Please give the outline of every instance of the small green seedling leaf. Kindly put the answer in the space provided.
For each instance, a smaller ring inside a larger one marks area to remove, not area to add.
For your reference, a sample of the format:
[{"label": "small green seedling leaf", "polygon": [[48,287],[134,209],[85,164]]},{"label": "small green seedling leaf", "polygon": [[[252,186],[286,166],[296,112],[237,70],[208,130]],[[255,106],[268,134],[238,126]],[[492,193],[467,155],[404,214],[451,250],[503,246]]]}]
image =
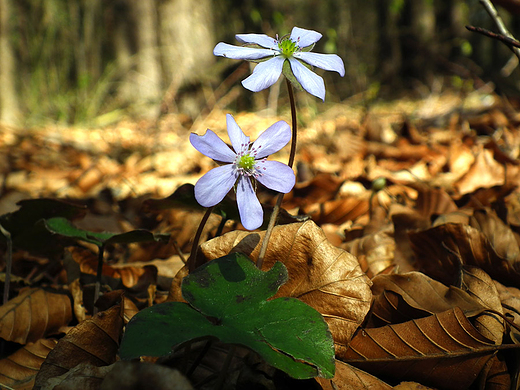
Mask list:
[{"label": "small green seedling leaf", "polygon": [[64,218],[58,217],[56,218],[51,218],[44,221],[46,227],[49,232],[66,237],[84,241],[97,245],[99,247],[109,244],[117,244],[141,242],[152,241],[165,241],[169,239],[169,234],[155,234],[146,230],[134,230],[129,232],[123,233],[93,232],[77,228],[68,220]]},{"label": "small green seedling leaf", "polygon": [[236,253],[212,261],[200,267],[183,280],[182,293],[188,304],[179,302],[167,302],[144,309],[132,318],[128,324],[121,344],[120,355],[124,360],[144,356],[164,356],[170,354],[176,346],[187,341],[209,336],[218,338],[221,342],[244,345],[257,352],[271,365],[298,379],[303,379],[318,376],[333,378],[335,369],[333,340],[326,323],[316,310],[295,298],[280,298],[269,300],[287,280],[287,268],[279,261],[267,272],[260,271],[246,256]]}]

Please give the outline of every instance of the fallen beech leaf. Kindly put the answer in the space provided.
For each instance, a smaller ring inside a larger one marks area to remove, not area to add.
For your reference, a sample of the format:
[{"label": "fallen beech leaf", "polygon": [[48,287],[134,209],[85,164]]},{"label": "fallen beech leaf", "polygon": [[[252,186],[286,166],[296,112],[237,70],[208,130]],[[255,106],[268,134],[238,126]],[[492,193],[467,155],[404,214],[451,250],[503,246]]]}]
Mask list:
[{"label": "fallen beech leaf", "polygon": [[310,204],[309,206],[301,208],[299,214],[308,214],[318,225],[329,224],[327,223],[339,225],[347,221],[353,221],[362,215],[366,214],[369,208],[367,200],[363,200],[356,197],[348,197],[350,198],[345,198],[328,201],[321,203]]},{"label": "fallen beech leaf", "polygon": [[469,225],[480,230],[488,240],[498,255],[510,262],[516,262],[520,257],[520,247],[512,231],[496,214],[494,210],[488,209],[477,209],[479,210],[474,210],[473,215],[469,220]]},{"label": "fallen beech leaf", "polygon": [[[468,318],[482,312],[486,308],[479,301],[465,291],[453,286],[448,287],[420,272],[409,272],[402,274],[378,275],[373,280],[372,291],[374,295],[374,302],[370,315],[380,320],[377,326],[407,321],[446,311],[455,307],[460,308]],[[399,301],[400,296],[404,302]]]},{"label": "fallen beech leaf", "polygon": [[495,355],[487,362],[484,368],[480,374],[478,379],[479,383],[479,388],[484,389],[503,390],[507,390],[511,389],[511,375],[508,370],[506,363],[504,360],[503,355]]},{"label": "fallen beech leaf", "polygon": [[393,388],[381,380],[366,372],[339,360],[336,360],[336,371],[334,378],[329,380],[317,377],[316,380],[319,383],[323,390],[345,390],[366,389],[389,390]]},{"label": "fallen beech leaf", "polygon": [[425,386],[419,383],[415,382],[407,382],[405,381],[393,387],[393,390],[435,390],[433,389]]},{"label": "fallen beech leaf", "polygon": [[155,390],[192,390],[193,388],[188,380],[177,370],[162,365],[143,362],[144,363],[124,361],[120,361],[115,363],[101,385],[100,390],[119,390],[123,389],[128,390],[154,389]]},{"label": "fallen beech leaf", "polygon": [[37,341],[45,336],[57,333],[62,326],[66,326],[72,320],[72,307],[70,298],[64,294],[51,293],[39,288],[31,288],[22,291],[18,297],[12,299],[2,306],[0,306],[0,337],[7,341],[12,341],[20,344],[24,344]]},{"label": "fallen beech leaf", "polygon": [[[515,324],[520,326],[520,289],[513,287],[507,287],[503,285],[495,280],[493,280],[499,294],[504,313],[512,317]],[[520,340],[520,335],[516,329],[512,328],[512,332],[518,335],[512,338],[516,340]]]},{"label": "fallen beech leaf", "polygon": [[99,367],[95,366],[90,363],[79,363],[78,365],[63,374],[59,376],[48,379],[46,383],[42,388],[42,390],[50,390],[54,389],[65,390],[88,389],[99,389],[105,377],[112,369],[112,365]]},{"label": "fallen beech leaf", "polygon": [[120,303],[107,310],[98,313],[91,319],[86,320],[69,331],[66,336],[61,339],[56,346],[49,354],[42,365],[35,382],[35,389],[39,389],[46,384],[48,379],[62,375],[79,364],[82,363],[89,363],[98,367],[110,365],[115,362],[121,333],[123,326],[123,319],[122,306]]},{"label": "fallen beech leaf", "polygon": [[322,173],[317,175],[312,179],[310,181],[297,183],[292,191],[284,201],[287,208],[297,207],[303,205],[322,203],[334,199],[342,184],[343,180],[328,173]]},{"label": "fallen beech leaf", "polygon": [[[289,271],[289,281],[282,286],[274,297],[295,297],[310,305],[323,315],[337,344],[346,345],[356,329],[360,325],[369,309],[371,300],[370,281],[361,270],[356,258],[346,251],[332,246],[326,239],[322,230],[313,221],[277,226],[273,231],[263,265],[262,270],[270,270],[276,261],[282,261]],[[234,231],[209,241],[201,245],[197,260],[199,265],[232,252],[241,252],[256,261],[265,232],[253,233],[241,231]],[[179,284],[186,271],[181,270],[172,283],[169,300],[181,301]]]},{"label": "fallen beech leaf", "polygon": [[341,246],[350,253],[359,259],[360,264],[366,264],[362,269],[370,278],[393,266],[394,264],[395,242],[393,236],[393,226],[388,226],[376,233],[371,234],[367,234],[358,239],[353,240]]},{"label": "fallen beech leaf", "polygon": [[84,305],[83,298],[83,292],[79,277],[73,281],[73,282],[69,284],[69,290],[71,293],[73,300],[73,306],[74,314],[78,322],[83,322],[86,318],[86,309]]},{"label": "fallen beech leaf", "polygon": [[452,199],[445,190],[438,188],[433,188],[422,185],[409,185],[418,191],[415,207],[414,208],[423,216],[429,218],[433,215],[438,215],[453,212],[458,210],[458,208]]},{"label": "fallen beech leaf", "polygon": [[0,384],[16,389],[32,389],[34,384],[34,380],[42,364],[49,352],[53,349],[57,342],[55,339],[41,339],[34,343],[29,343],[11,355],[1,360],[0,361]]},{"label": "fallen beech leaf", "polygon": [[454,183],[454,186],[458,191],[462,195],[470,193],[480,188],[489,188],[494,186],[503,184],[505,181],[505,168],[493,158],[493,152],[490,150],[481,148],[476,157],[475,161],[470,168],[461,179]]},{"label": "fallen beech leaf", "polygon": [[466,389],[472,384],[488,360],[493,357],[497,349],[493,342],[480,334],[467,319],[458,307],[442,313],[404,323],[375,328],[358,330],[347,348],[338,352],[337,357],[347,362],[382,378],[388,378],[394,381],[416,381],[429,386],[450,390]]},{"label": "fallen beech leaf", "polygon": [[409,233],[413,249],[417,256],[417,261],[428,275],[448,285],[454,284],[460,273],[461,265],[472,265],[480,267],[494,279],[506,284],[515,285],[520,285],[520,263],[516,262],[512,264],[498,255],[483,233],[467,225],[449,223],[422,231]]},{"label": "fallen beech leaf", "polygon": [[[463,288],[484,306],[497,312],[503,314],[502,306],[497,289],[490,276],[478,267],[465,266],[463,269],[462,278]],[[474,321],[474,325],[480,332],[484,336],[489,339],[494,341],[498,345],[502,343],[503,334],[505,330],[503,317],[491,312],[487,311],[477,316]]]},{"label": "fallen beech leaf", "polygon": [[[116,267],[103,263],[102,268],[102,275],[117,279],[120,279],[124,286],[128,288],[133,288],[139,291],[141,290],[145,290],[150,283],[156,283],[157,273],[156,267],[148,264],[141,267],[137,267],[133,265],[120,265]],[[80,271],[85,274],[96,275],[97,273],[98,261],[98,256],[90,251],[79,248],[73,248],[72,253],[73,258],[80,266]]]}]

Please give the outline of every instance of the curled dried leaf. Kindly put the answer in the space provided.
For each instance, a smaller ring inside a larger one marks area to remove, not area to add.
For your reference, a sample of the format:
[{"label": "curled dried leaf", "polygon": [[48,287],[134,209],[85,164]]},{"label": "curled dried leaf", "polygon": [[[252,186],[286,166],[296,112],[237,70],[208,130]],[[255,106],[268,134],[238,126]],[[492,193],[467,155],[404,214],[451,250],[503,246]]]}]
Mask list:
[{"label": "curled dried leaf", "polygon": [[50,351],[55,347],[57,341],[53,339],[41,339],[34,343],[29,343],[11,355],[1,360],[0,361],[0,383],[11,388],[22,389],[33,389],[34,381],[40,367]]},{"label": "curled dried leaf", "polygon": [[98,367],[110,365],[115,362],[121,334],[123,327],[123,319],[122,306],[120,303],[104,311],[100,312],[91,319],[86,320],[69,331],[65,337],[60,340],[56,346],[49,354],[42,365],[35,382],[35,389],[39,389],[46,383],[48,379],[62,375],[71,369],[81,363],[88,363]]},{"label": "curled dried leaf", "polygon": [[[489,275],[479,268],[467,266],[463,268],[462,278],[463,288],[485,307],[501,314],[503,314],[502,306],[498,292],[496,287]],[[481,314],[475,319],[474,324],[477,329],[486,337],[494,341],[497,345],[502,343],[505,328],[503,318],[497,314],[488,311]]]},{"label": "curled dried leaf", "polygon": [[472,384],[487,362],[495,355],[497,348],[493,342],[481,335],[464,315],[458,307],[445,312],[399,324],[385,326],[380,328],[360,329],[353,338],[348,348],[338,351],[337,357],[348,363],[379,376],[390,378],[395,381],[410,380],[438,388],[458,390],[467,388]]},{"label": "curled dried leaf", "polygon": [[480,267],[493,278],[505,284],[516,285],[520,284],[520,262],[511,263],[499,256],[481,231],[467,225],[449,223],[422,231],[408,233],[418,262],[426,274],[448,285],[455,284],[460,275],[462,265],[472,265]]},{"label": "curled dried leaf", "polygon": [[45,336],[57,333],[61,327],[65,326],[72,320],[72,307],[70,298],[64,294],[51,293],[39,288],[31,288],[21,292],[19,296],[9,301],[4,305],[0,307],[0,337],[8,341],[12,341],[20,344],[24,344],[37,341]]},{"label": "curled dried leaf", "polygon": [[[385,323],[394,323],[407,321],[446,311],[458,306],[466,316],[474,316],[485,310],[485,306],[471,295],[455,286],[446,286],[420,272],[410,272],[402,274],[379,275],[374,278],[372,290],[374,295],[374,304],[370,315]],[[404,302],[399,301],[396,297],[401,297]]]}]

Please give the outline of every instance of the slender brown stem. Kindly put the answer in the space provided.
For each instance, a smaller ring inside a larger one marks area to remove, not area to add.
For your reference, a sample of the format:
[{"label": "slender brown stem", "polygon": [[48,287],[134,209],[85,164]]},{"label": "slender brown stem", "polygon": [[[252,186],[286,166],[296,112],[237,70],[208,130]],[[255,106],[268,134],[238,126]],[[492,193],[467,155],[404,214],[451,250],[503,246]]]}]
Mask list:
[{"label": "slender brown stem", "polygon": [[94,295],[94,303],[93,314],[96,315],[98,311],[97,305],[96,307],[95,304],[99,298],[101,289],[102,276],[104,257],[104,253],[105,247],[106,246],[102,245],[98,248],[98,263],[96,279]]},{"label": "slender brown stem", "polygon": [[288,166],[292,168],[293,166],[296,152],[297,138],[297,116],[296,107],[293,88],[289,80],[286,79],[286,82],[289,94],[290,103],[291,111],[292,129],[292,133],[291,146],[290,155],[288,163]]},{"label": "slender brown stem", "polygon": [[[277,198],[277,201],[273,209],[269,222],[256,263],[257,267],[261,270],[263,262],[267,249],[268,243],[276,222],[284,195],[284,193],[280,193]],[[286,80],[289,96],[291,110],[292,128],[292,134],[290,154],[288,164],[289,167],[293,167],[296,152],[297,136],[297,118],[296,107],[293,88],[289,80]]]},{"label": "slender brown stem", "polygon": [[208,207],[201,221],[193,241],[190,256],[187,262],[188,272],[190,273],[196,269],[199,265],[196,260],[198,249],[200,239],[203,230],[208,219],[211,214],[213,207]]}]

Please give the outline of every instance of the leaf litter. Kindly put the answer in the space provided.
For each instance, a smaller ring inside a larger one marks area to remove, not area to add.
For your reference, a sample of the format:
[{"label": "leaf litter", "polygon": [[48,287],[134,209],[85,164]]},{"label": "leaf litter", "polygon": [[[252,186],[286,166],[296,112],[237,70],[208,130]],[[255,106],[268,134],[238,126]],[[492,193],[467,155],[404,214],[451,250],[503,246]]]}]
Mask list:
[{"label": "leaf litter", "polygon": [[[420,385],[435,388],[508,388],[518,374],[513,355],[504,350],[517,347],[520,336],[520,255],[519,188],[520,120],[514,102],[506,102],[495,96],[471,94],[464,100],[455,94],[447,93],[417,101],[405,100],[364,108],[352,102],[331,105],[318,115],[302,108],[295,189],[284,198],[285,221],[275,229],[262,267],[267,271],[279,260],[287,267],[289,279],[273,298],[295,297],[317,309],[330,327],[336,351],[336,377],[291,383],[295,386],[349,389],[364,387],[387,388]],[[135,242],[107,245],[102,271],[102,301],[95,316],[93,299],[98,256],[96,244],[71,240],[51,242],[59,251],[44,251],[42,247],[21,245],[30,237],[38,237],[37,222],[29,213],[18,222],[2,217],[19,238],[14,242],[10,302],[0,307],[0,336],[5,344],[0,361],[0,384],[14,389],[80,385],[88,377],[94,388],[118,388],[116,372],[132,372],[134,383],[144,380],[137,373],[160,376],[161,372],[148,366],[166,367],[168,375],[189,377],[183,388],[204,388],[204,380],[219,373],[215,362],[225,359],[229,345],[194,343],[191,357],[202,351],[207,364],[205,371],[189,372],[192,361],[174,354],[170,360],[142,357],[148,363],[117,362],[123,326],[139,311],[162,302],[183,302],[179,283],[186,274],[184,263],[203,212],[187,197],[174,194],[182,185],[191,184],[214,166],[188,146],[188,134],[210,128],[220,136],[225,134],[224,113],[215,108],[203,119],[191,123],[169,114],[156,123],[126,121],[104,129],[59,128],[7,129],[0,131],[4,185],[0,203],[2,215],[15,215],[19,200],[45,198],[66,200],[58,209],[80,230],[122,235],[139,229],[170,236],[169,241]],[[244,232],[232,209],[224,208],[213,213],[203,233],[197,263],[202,264],[235,251],[256,259],[263,232]],[[280,374],[248,350],[239,350],[228,367],[228,389],[248,382],[281,384]],[[236,118],[254,138],[275,120],[251,113],[237,113]],[[259,187],[258,194],[267,211],[274,203],[274,194]],[[284,150],[271,158],[284,162],[288,156]],[[26,225],[36,226],[28,235]]]}]

